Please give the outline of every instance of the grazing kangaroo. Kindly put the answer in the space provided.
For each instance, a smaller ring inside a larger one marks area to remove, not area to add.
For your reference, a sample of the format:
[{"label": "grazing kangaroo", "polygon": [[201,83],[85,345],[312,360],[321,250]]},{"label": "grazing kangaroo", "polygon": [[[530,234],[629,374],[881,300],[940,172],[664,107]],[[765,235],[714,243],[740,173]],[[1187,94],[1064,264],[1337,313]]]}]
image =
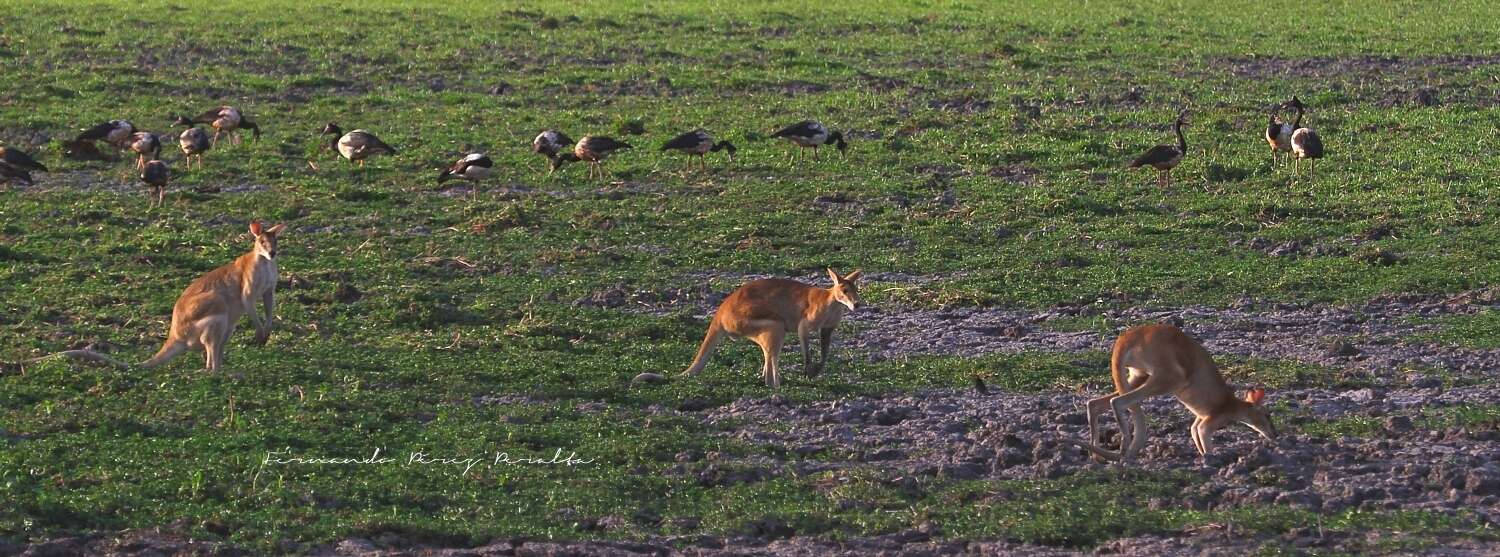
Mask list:
[{"label": "grazing kangaroo", "polygon": [[[274,293],[278,278],[278,269],[276,261],[278,236],[284,230],[284,223],[264,229],[259,221],[253,221],[249,227],[253,240],[253,249],[233,261],[200,277],[188,286],[175,303],[168,337],[158,352],[151,359],[136,365],[142,368],[151,368],[165,363],[187,349],[201,347],[205,350],[207,370],[217,371],[223,363],[225,346],[242,314],[249,314],[256,328],[255,342],[262,345],[268,340],[273,325]],[[88,349],[66,351],[26,361],[27,363],[58,356],[89,360],[124,368],[131,365]],[[256,310],[258,300],[266,306],[264,319]]]},{"label": "grazing kangaroo", "polygon": [[[712,317],[705,337],[692,364],[683,372],[684,376],[695,375],[704,369],[712,352],[724,333],[750,339],[762,348],[764,359],[762,377],[769,387],[778,388],[780,384],[778,358],[786,333],[793,330],[797,333],[802,349],[804,369],[809,375],[816,375],[826,363],[834,331],[845,312],[855,310],[860,303],[856,281],[861,274],[860,269],[843,276],[828,268],[833,284],[832,288],[818,288],[795,281],[777,278],[756,280],[739,287],[725,299]],[[809,337],[815,331],[820,335],[822,356],[815,366],[811,360]]]},{"label": "grazing kangaroo", "polygon": [[[1199,343],[1176,327],[1164,324],[1134,326],[1121,334],[1112,349],[1111,370],[1116,393],[1090,400],[1086,406],[1092,444],[1066,440],[1091,452],[1101,459],[1130,461],[1145,446],[1149,432],[1144,412],[1139,408],[1140,402],[1151,396],[1172,394],[1196,416],[1189,433],[1200,455],[1207,455],[1211,449],[1211,436],[1217,430],[1236,422],[1245,424],[1269,440],[1275,440],[1277,432],[1264,405],[1264,389],[1252,388],[1243,400],[1236,397],[1221,375],[1211,357]],[[1120,453],[1099,448],[1098,416],[1107,406],[1113,410],[1121,433]],[[1127,411],[1132,425],[1126,427]]]}]

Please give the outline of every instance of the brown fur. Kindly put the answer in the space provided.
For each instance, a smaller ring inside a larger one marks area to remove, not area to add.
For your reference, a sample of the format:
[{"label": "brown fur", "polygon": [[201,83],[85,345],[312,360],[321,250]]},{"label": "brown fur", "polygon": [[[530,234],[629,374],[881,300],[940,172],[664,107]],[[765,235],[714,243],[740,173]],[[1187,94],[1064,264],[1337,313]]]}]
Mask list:
[{"label": "brown fur", "polygon": [[[1100,458],[1129,461],[1144,447],[1149,433],[1144,414],[1137,405],[1146,398],[1166,394],[1174,394],[1197,418],[1189,431],[1200,456],[1210,453],[1212,432],[1236,422],[1245,424],[1269,439],[1274,439],[1277,433],[1266,409],[1261,403],[1265,391],[1253,388],[1245,400],[1236,398],[1207,351],[1194,339],[1171,325],[1157,324],[1134,327],[1122,333],[1115,343],[1111,359],[1111,371],[1116,393],[1089,400],[1088,419],[1092,444],[1073,441],[1066,442],[1085,448]],[[1098,416],[1108,406],[1114,411],[1121,434],[1121,451],[1115,452],[1099,448]],[[1131,423],[1127,426],[1127,412]]]},{"label": "brown fur", "polygon": [[[255,244],[249,252],[193,281],[182,293],[175,305],[167,339],[153,357],[137,365],[142,368],[151,368],[165,363],[189,348],[204,348],[207,369],[215,372],[222,366],[225,347],[239,319],[248,313],[257,330],[253,341],[263,345],[268,339],[274,323],[274,292],[278,276],[276,260],[278,236],[284,229],[283,223],[265,229],[256,221],[249,226]],[[90,350],[86,349],[62,352],[26,361],[32,362],[51,357],[61,356],[105,363],[125,369],[130,365]],[[264,318],[256,310],[257,302],[263,302],[265,307]]]},{"label": "brown fur", "polygon": [[[786,333],[796,331],[802,349],[804,368],[809,375],[816,375],[826,364],[834,331],[846,310],[853,311],[860,302],[856,281],[861,274],[859,269],[842,277],[829,268],[828,273],[833,282],[831,288],[820,288],[785,279],[763,279],[750,282],[737,289],[721,303],[710,322],[705,338],[692,364],[683,372],[684,376],[696,375],[706,367],[709,357],[724,333],[749,339],[761,347],[764,359],[762,376],[767,385],[776,388],[780,385],[779,355]],[[816,365],[812,364],[809,340],[814,331],[820,336],[822,357]]]}]

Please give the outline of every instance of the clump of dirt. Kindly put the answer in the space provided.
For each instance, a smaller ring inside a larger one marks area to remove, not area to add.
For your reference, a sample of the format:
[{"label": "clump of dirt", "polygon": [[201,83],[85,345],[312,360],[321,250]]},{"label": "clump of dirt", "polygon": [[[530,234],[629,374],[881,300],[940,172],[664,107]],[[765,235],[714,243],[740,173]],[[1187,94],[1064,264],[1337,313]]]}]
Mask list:
[{"label": "clump of dirt", "polygon": [[1029,165],[1019,163],[1002,166],[993,166],[987,172],[987,176],[1003,179],[1013,183],[1029,185],[1035,183],[1040,174],[1040,170]]}]

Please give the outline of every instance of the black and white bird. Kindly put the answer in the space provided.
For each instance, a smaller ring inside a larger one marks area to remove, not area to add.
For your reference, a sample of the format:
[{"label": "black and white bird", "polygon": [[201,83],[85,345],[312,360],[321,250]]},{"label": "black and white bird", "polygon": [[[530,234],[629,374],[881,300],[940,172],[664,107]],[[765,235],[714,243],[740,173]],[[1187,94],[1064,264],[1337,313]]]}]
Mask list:
[{"label": "black and white bird", "polygon": [[1295,128],[1292,124],[1284,122],[1280,117],[1280,113],[1287,103],[1277,105],[1270,113],[1264,137],[1271,150],[1272,160],[1272,167],[1276,165],[1278,153],[1286,153],[1289,159],[1291,155],[1291,136]]},{"label": "black and white bird", "polygon": [[634,148],[628,143],[622,142],[606,136],[585,136],[575,144],[573,152],[559,155],[559,160],[574,161],[583,161],[591,163],[589,177],[599,176],[603,177],[608,174],[602,166],[603,161],[617,151]]},{"label": "black and white bird", "polygon": [[702,168],[706,169],[705,155],[709,152],[727,151],[728,158],[732,162],[737,149],[733,144],[726,140],[715,143],[713,137],[701,128],[679,135],[662,145],[661,151],[675,150],[690,155],[689,162],[691,168],[692,156],[696,156]]},{"label": "black and white bird", "polygon": [[563,161],[558,154],[570,151],[574,145],[574,141],[564,133],[557,130],[549,129],[540,132],[534,139],[532,146],[532,151],[546,157],[549,162],[549,175],[558,169]]},{"label": "black and white bird", "polygon": [[484,179],[490,176],[493,165],[493,161],[484,153],[471,153],[456,161],[440,173],[437,182],[442,183],[450,179],[459,178],[476,182]]},{"label": "black and white bird", "polygon": [[1306,106],[1295,96],[1287,105],[1297,110],[1298,115],[1293,125],[1294,130],[1291,135],[1291,149],[1297,160],[1296,167],[1300,172],[1301,160],[1309,159],[1311,177],[1316,177],[1316,160],[1324,157],[1325,153],[1324,146],[1318,133],[1312,129],[1301,126]]},{"label": "black and white bird", "polygon": [[179,146],[184,155],[188,170],[192,168],[193,157],[197,157],[199,169],[201,169],[204,154],[213,146],[213,142],[205,130],[198,127],[196,123],[191,121],[184,117],[178,116],[173,124],[188,127],[178,137]]},{"label": "black and white bird", "polygon": [[141,178],[142,182],[153,189],[151,208],[164,204],[164,193],[168,183],[170,173],[166,164],[157,158],[146,163],[142,169]]},{"label": "black and white bird", "polygon": [[378,154],[385,154],[396,155],[397,151],[366,130],[358,129],[346,133],[335,123],[330,122],[323,130],[322,134],[331,136],[331,146],[346,160],[357,162],[362,169],[365,159]]},{"label": "black and white bird", "polygon": [[[823,145],[832,144],[843,154],[847,151],[848,145],[841,132],[831,132],[822,124],[813,120],[806,120],[786,127],[774,133],[772,137],[783,138],[802,148],[812,147],[815,160],[819,159],[818,148]],[[799,149],[798,154],[800,159],[801,152]]]},{"label": "black and white bird", "polygon": [[20,181],[26,185],[31,185],[33,181],[30,173],[34,171],[47,172],[48,168],[35,160],[27,153],[11,147],[0,147],[0,182]]},{"label": "black and white bird", "polygon": [[228,136],[234,144],[242,143],[238,130],[243,129],[250,129],[258,141],[261,133],[258,125],[248,119],[241,110],[233,106],[224,105],[210,109],[189,120],[193,122],[208,124],[215,130],[211,141],[215,146],[221,135]]},{"label": "black and white bird", "polygon": [[117,152],[126,150],[137,130],[133,124],[126,120],[111,120],[97,124],[84,130],[75,138],[75,142],[89,142],[102,141],[115,147]]},{"label": "black and white bird", "polygon": [[1181,128],[1190,123],[1187,118],[1187,111],[1182,111],[1172,126],[1178,139],[1178,145],[1158,145],[1150,149],[1129,164],[1128,168],[1137,168],[1145,166],[1149,166],[1159,171],[1159,184],[1163,187],[1170,186],[1170,171],[1181,163],[1188,151],[1188,147]]},{"label": "black and white bird", "polygon": [[143,169],[146,164],[148,155],[151,159],[159,159],[162,146],[159,135],[149,132],[137,132],[132,135],[128,145],[131,151],[135,152],[138,156],[137,165],[137,169]]}]

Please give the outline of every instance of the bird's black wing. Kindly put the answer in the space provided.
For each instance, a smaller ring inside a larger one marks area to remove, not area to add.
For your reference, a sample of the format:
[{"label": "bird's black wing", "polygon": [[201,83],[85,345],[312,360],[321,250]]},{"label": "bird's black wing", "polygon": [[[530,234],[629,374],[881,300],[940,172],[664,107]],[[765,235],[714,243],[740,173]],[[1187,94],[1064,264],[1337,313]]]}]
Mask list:
[{"label": "bird's black wing", "polygon": [[703,141],[703,133],[698,131],[693,131],[679,135],[662,145],[662,150],[679,149],[688,149],[696,147]]},{"label": "bird's black wing", "polygon": [[368,139],[368,147],[383,150],[390,154],[394,155],[398,153],[394,148],[390,146],[371,133],[364,132]]},{"label": "bird's black wing", "polygon": [[1129,167],[1134,168],[1142,166],[1158,164],[1166,162],[1180,155],[1180,152],[1177,146],[1169,145],[1159,145],[1150,149],[1132,162]]},{"label": "bird's black wing", "polygon": [[18,168],[2,162],[0,162],[0,179],[17,179],[28,185],[34,184],[29,172],[24,169]]},{"label": "bird's black wing", "polygon": [[1324,146],[1319,136],[1314,133],[1308,133],[1303,141],[1303,149],[1308,158],[1321,158],[1325,155]]},{"label": "bird's black wing", "polygon": [[168,167],[159,161],[152,161],[145,166],[142,176],[142,179],[145,183],[153,185],[162,185],[166,183],[168,178]]},{"label": "bird's black wing", "polygon": [[21,151],[11,148],[0,148],[0,152],[3,152],[3,156],[0,156],[0,160],[15,167],[23,169],[39,171],[48,171],[47,167],[39,163],[27,154]]},{"label": "bird's black wing", "polygon": [[114,122],[102,122],[84,130],[77,136],[76,140],[92,140],[96,141],[105,140],[110,132],[115,128]]},{"label": "bird's black wing", "polygon": [[633,148],[630,144],[616,140],[610,137],[604,136],[594,137],[588,149],[595,151],[604,152],[628,148]]},{"label": "bird's black wing", "polygon": [[772,137],[812,137],[818,133],[818,124],[814,121],[810,120],[806,120],[786,127],[774,133]]},{"label": "bird's black wing", "polygon": [[194,122],[205,123],[211,123],[219,118],[222,111],[221,107],[216,107],[200,114],[192,119]]}]

